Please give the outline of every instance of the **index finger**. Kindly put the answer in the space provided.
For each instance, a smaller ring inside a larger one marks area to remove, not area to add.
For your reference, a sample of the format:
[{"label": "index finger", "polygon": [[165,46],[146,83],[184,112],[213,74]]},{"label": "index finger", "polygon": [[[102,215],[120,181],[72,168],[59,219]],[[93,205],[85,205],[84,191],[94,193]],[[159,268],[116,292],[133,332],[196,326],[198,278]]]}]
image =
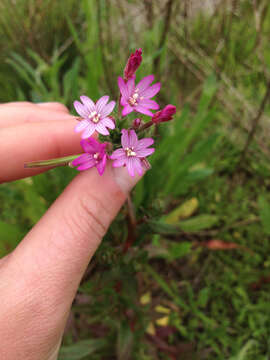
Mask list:
[{"label": "index finger", "polygon": [[53,121],[33,123],[28,123],[6,128],[0,130],[0,183],[14,180],[38,174],[47,170],[47,168],[29,169],[24,168],[25,162],[44,160],[71,155],[75,155],[82,152],[80,144],[80,135],[74,132],[74,127],[76,124],[76,120],[68,120],[64,122],[62,121]]}]

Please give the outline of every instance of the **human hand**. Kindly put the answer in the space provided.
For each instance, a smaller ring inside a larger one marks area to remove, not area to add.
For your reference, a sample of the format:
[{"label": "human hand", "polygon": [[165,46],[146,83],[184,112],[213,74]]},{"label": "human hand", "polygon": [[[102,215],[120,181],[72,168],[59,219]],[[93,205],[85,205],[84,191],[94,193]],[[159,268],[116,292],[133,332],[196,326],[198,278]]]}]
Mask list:
[{"label": "human hand", "polygon": [[[70,308],[85,269],[112,221],[124,202],[128,193],[139,179],[130,177],[124,168],[114,168],[107,166],[102,178],[94,168],[81,173],[73,180],[41,219],[11,254],[0,260],[0,300],[1,304],[0,317],[0,359],[11,360],[56,360]],[[0,105],[0,179],[0,183],[38,174],[45,169],[24,169],[24,162],[59,157],[80,153],[79,135],[74,133],[75,119],[62,104],[56,103],[33,104],[29,103],[11,103]]]}]

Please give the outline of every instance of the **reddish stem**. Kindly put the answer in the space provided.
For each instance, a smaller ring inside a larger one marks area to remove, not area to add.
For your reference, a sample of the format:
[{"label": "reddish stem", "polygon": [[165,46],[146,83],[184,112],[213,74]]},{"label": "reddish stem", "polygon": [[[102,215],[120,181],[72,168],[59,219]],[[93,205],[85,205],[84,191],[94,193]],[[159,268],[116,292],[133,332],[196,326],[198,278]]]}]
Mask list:
[{"label": "reddish stem", "polygon": [[136,225],[137,223],[135,214],[133,204],[131,200],[130,195],[128,195],[127,200],[128,220],[128,233],[126,241],[124,244],[123,249],[123,253],[126,253],[136,240]]}]

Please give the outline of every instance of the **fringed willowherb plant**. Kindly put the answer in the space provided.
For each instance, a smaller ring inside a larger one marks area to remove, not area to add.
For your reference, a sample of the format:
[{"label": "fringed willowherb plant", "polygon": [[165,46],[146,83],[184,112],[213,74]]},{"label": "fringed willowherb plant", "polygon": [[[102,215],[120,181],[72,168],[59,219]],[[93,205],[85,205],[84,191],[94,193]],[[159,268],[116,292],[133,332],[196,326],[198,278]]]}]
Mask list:
[{"label": "fringed willowherb plant", "polygon": [[[117,114],[111,115],[116,105],[115,101],[109,101],[109,96],[103,96],[95,103],[88,97],[83,94],[80,98],[81,101],[75,101],[74,106],[80,117],[78,117],[78,123],[75,128],[75,132],[82,132],[82,136],[81,145],[84,152],[79,155],[43,161],[32,162],[24,165],[27,167],[32,167],[69,165],[76,168],[81,171],[96,167],[101,176],[104,172],[108,160],[112,160],[113,167],[126,167],[129,174],[133,176],[137,173],[141,176],[145,170],[150,169],[150,164],[146,158],[156,150],[150,146],[154,143],[153,137],[145,137],[145,133],[152,125],[156,126],[162,122],[166,122],[171,120],[176,111],[175,105],[168,105],[161,111],[157,102],[151,99],[160,91],[160,83],[152,84],[154,80],[154,75],[149,75],[140,80],[136,86],[135,82],[136,72],[142,61],[142,50],[138,48],[129,58],[124,70],[124,76],[118,78],[119,93],[118,108]],[[150,117],[149,121],[144,123],[142,119],[138,117],[138,113]],[[94,133],[98,133],[100,137],[99,141],[91,137]],[[131,118],[133,112],[136,112],[136,119]],[[155,113],[150,110],[159,110]]]}]

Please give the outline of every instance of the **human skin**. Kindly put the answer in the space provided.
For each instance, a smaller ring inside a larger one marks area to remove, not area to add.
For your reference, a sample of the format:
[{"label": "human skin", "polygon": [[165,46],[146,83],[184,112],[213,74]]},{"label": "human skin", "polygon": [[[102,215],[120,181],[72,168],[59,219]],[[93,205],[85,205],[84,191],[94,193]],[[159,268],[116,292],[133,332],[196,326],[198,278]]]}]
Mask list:
[{"label": "human skin", "polygon": [[[11,360],[56,360],[70,308],[83,274],[91,258],[95,252],[110,224],[125,201],[128,193],[140,178],[131,178],[124,168],[113,169],[110,163],[101,177],[95,168],[82,172],[76,176],[45,214],[20,243],[13,252],[0,260],[0,359]],[[74,132],[75,118],[69,114],[67,108],[59,103],[32,104],[27,102],[0,104],[0,183],[11,181],[25,177],[32,176],[44,171],[44,169],[24,169],[25,162],[77,154],[81,153],[80,136]]]}]

